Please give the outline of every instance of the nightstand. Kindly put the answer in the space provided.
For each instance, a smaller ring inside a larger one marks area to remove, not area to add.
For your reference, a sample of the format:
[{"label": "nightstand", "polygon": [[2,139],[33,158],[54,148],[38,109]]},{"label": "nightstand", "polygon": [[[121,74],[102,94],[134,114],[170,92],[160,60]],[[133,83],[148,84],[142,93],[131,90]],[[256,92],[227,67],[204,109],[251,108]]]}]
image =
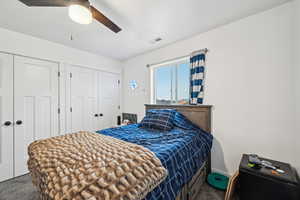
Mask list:
[{"label": "nightstand", "polygon": [[256,169],[248,165],[248,155],[244,154],[242,157],[239,169],[240,198],[242,200],[299,200],[299,182],[296,171],[292,168],[290,164],[272,160],[263,158],[260,158],[260,160],[265,160],[271,162],[275,166],[284,171],[284,173],[275,173],[270,169],[263,167],[259,169]]}]

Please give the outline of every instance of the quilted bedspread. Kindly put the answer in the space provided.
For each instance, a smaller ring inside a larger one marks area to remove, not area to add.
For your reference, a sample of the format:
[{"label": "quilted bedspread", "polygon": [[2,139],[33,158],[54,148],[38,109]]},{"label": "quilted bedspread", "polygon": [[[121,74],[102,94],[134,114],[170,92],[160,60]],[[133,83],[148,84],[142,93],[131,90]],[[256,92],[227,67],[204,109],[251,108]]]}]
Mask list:
[{"label": "quilted bedspread", "polygon": [[211,134],[207,133],[200,129],[194,129],[188,130],[176,127],[170,131],[166,132],[162,132],[138,128],[138,124],[135,124],[126,126],[98,131],[99,133],[117,138],[129,142],[141,145],[154,152],[161,161],[163,165],[168,171],[168,176],[162,183],[146,196],[145,200],[174,200],[184,184],[188,182],[203,164],[206,161],[211,149],[213,137]]},{"label": "quilted bedspread", "polygon": [[167,176],[167,171],[162,165],[159,159],[150,151],[142,146],[116,139],[115,138],[95,133],[83,132],[78,132],[48,139],[36,141],[31,144],[28,149],[29,156],[28,165],[32,176],[33,182],[37,187],[42,200],[141,200]]}]

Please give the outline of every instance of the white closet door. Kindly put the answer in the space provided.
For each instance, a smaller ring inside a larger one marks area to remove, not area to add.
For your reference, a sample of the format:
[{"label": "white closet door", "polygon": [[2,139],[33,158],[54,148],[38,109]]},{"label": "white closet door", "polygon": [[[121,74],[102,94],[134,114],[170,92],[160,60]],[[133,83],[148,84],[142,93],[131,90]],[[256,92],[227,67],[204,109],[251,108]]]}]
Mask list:
[{"label": "white closet door", "polygon": [[15,101],[14,113],[15,127],[14,125],[15,135],[15,143],[14,147],[15,151],[15,176],[23,175],[28,172],[27,165],[27,147],[32,142],[39,139],[43,139],[58,135],[58,74],[58,64],[49,62],[21,57],[16,56],[14,64],[14,86],[15,90],[14,95],[14,103]]},{"label": "white closet door", "polygon": [[0,54],[0,127],[0,182],[13,177],[13,56],[5,54]]},{"label": "white closet door", "polygon": [[71,67],[71,82],[70,86],[71,88],[70,92],[71,98],[70,97],[71,105],[71,128],[72,132],[81,131],[97,131],[97,117],[94,116],[97,114],[97,94],[96,96],[97,71],[90,69],[78,67]]},{"label": "white closet door", "polygon": [[60,116],[59,114],[60,120],[59,126],[60,130],[60,135],[64,135],[69,132],[71,132],[72,131],[68,129],[68,118],[70,109],[70,106],[68,102],[69,95],[67,95],[67,92],[69,92],[69,87],[67,91],[67,86],[68,88],[70,84],[70,80],[69,73],[66,68],[67,68],[67,65],[65,64],[60,64],[60,68],[59,69],[60,73],[59,82],[59,98]]},{"label": "white closet door", "polygon": [[117,125],[117,116],[121,114],[119,109],[120,103],[120,76],[117,74],[110,73],[104,72],[99,72],[99,77],[98,79],[99,83],[98,85],[99,103],[100,124],[102,129],[109,128],[114,126]]}]

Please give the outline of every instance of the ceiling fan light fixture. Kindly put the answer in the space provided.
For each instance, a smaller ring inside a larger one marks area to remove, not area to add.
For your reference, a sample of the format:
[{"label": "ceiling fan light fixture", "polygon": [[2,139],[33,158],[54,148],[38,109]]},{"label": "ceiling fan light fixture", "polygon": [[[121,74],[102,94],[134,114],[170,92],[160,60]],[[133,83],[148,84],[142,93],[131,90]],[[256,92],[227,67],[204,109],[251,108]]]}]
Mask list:
[{"label": "ceiling fan light fixture", "polygon": [[87,7],[81,6],[83,5],[74,4],[69,6],[69,16],[73,21],[78,23],[81,24],[88,24],[92,23],[92,19],[93,19],[91,11]]}]

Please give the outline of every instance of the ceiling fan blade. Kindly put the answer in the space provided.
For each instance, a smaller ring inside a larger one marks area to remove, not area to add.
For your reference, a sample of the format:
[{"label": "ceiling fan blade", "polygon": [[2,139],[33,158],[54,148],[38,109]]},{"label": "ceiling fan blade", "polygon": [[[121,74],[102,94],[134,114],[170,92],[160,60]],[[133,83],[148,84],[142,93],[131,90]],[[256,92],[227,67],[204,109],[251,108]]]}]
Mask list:
[{"label": "ceiling fan blade", "polygon": [[73,4],[84,4],[89,1],[87,0],[18,0],[28,6],[33,7],[33,6],[48,7],[66,7]]},{"label": "ceiling fan blade", "polygon": [[107,27],[111,30],[116,33],[120,32],[122,29],[119,27],[113,22],[103,14],[95,8],[92,6],[90,6],[90,9],[92,13],[93,18],[95,19]]}]

